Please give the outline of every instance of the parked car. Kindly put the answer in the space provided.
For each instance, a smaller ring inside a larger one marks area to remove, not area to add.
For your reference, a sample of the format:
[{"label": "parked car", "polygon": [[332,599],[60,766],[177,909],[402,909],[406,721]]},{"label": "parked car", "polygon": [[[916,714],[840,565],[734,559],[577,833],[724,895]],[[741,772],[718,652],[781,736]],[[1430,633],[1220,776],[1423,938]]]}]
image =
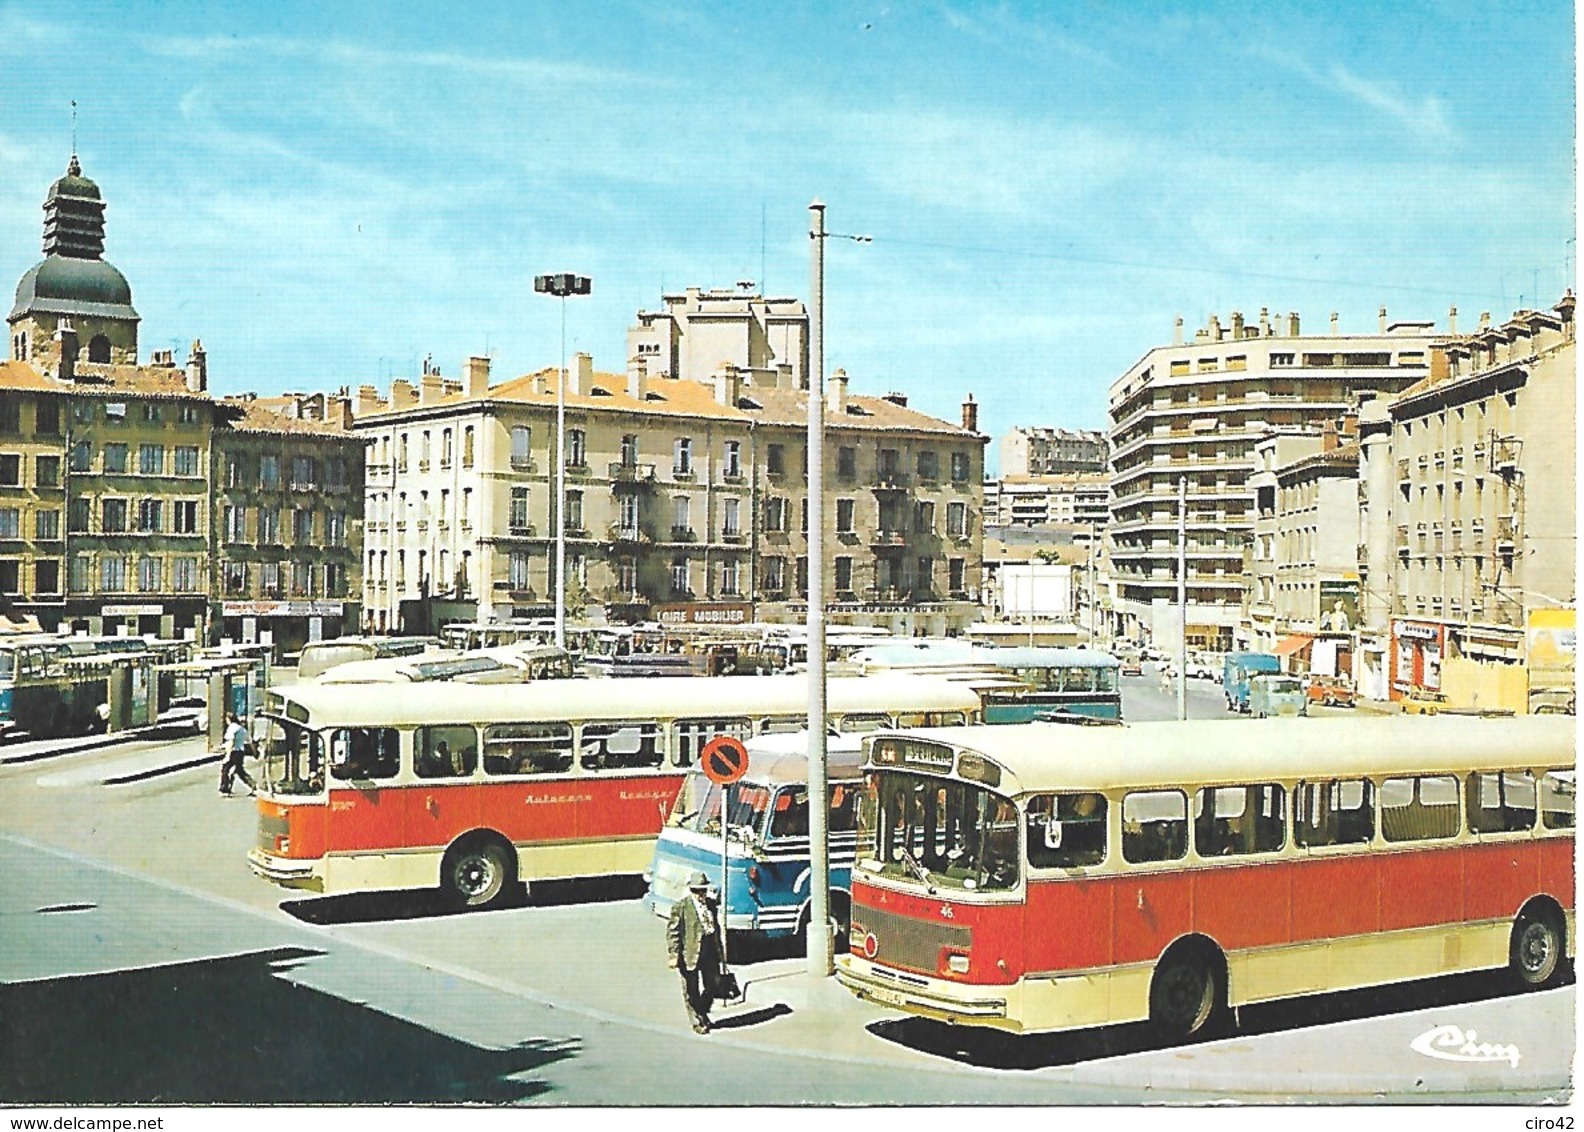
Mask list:
[{"label": "parked car", "polygon": [[1186,670],[1187,676],[1192,679],[1220,680],[1221,673],[1217,663],[1206,657],[1190,657],[1187,663]]},{"label": "parked car", "polygon": [[1447,708],[1447,699],[1444,693],[1417,687],[1409,688],[1400,701],[1400,707],[1404,714],[1436,715]]},{"label": "parked car", "polygon": [[1136,658],[1124,659],[1120,662],[1120,674],[1123,676],[1142,676],[1143,672],[1142,662]]},{"label": "parked car", "polygon": [[1293,715],[1298,716],[1307,714],[1307,700],[1302,682],[1295,677],[1281,674],[1257,674],[1250,679],[1248,696],[1249,714],[1259,718]]},{"label": "parked car", "polygon": [[1310,677],[1307,686],[1307,695],[1310,702],[1328,706],[1355,707],[1357,702],[1357,692],[1339,676],[1315,675]]}]

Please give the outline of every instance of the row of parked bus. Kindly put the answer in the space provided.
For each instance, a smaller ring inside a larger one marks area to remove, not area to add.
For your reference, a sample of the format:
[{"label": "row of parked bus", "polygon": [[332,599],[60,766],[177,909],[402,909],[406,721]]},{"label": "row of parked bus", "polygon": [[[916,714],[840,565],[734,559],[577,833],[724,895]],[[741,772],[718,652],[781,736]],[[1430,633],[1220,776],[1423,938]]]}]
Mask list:
[{"label": "row of parked bus", "polygon": [[[828,691],[832,908],[846,950],[837,975],[855,994],[924,1016],[1024,1033],[1146,1018],[1177,1037],[1202,1031],[1227,1011],[1251,1002],[1468,970],[1506,966],[1522,986],[1551,985],[1574,953],[1574,757],[1571,721],[1553,718],[1405,721],[1399,718],[1190,722],[1079,728],[1047,721],[986,726],[987,702],[962,679],[894,674],[831,678]],[[807,685],[799,676],[638,680],[614,698],[603,680],[545,680],[508,688],[452,683],[365,686],[354,698],[332,684],[306,683],[269,693],[254,871],[283,886],[324,893],[439,887],[464,907],[491,906],[520,882],[649,872],[651,908],[666,911],[688,873],[703,868],[727,891],[726,926],[773,936],[808,932],[806,735]],[[718,734],[744,738],[751,750],[749,774],[729,789],[711,785],[696,766],[702,746]]]},{"label": "row of parked bus", "polygon": [[170,677],[159,675],[156,668],[186,659],[193,649],[189,642],[145,639],[133,636],[70,636],[35,633],[0,637],[0,739],[22,734],[34,739],[60,738],[105,729],[109,719],[109,678],[116,659],[140,655],[150,663],[134,667],[131,697],[136,705],[134,721],[151,724],[171,696]]}]

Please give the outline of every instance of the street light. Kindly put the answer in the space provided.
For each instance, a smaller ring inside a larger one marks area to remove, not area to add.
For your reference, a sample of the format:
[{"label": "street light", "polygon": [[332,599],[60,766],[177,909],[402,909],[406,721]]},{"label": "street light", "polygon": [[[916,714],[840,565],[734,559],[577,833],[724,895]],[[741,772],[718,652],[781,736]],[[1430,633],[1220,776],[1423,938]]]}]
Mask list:
[{"label": "street light", "polygon": [[565,299],[571,295],[590,295],[592,279],[568,273],[537,275],[534,280],[534,292],[552,295],[561,299],[561,322],[560,365],[557,392],[557,460],[556,494],[557,498],[555,620],[555,643],[558,648],[565,648],[565,551],[566,547],[565,492],[566,455],[565,450],[565,391],[568,373],[565,363],[566,311]]}]

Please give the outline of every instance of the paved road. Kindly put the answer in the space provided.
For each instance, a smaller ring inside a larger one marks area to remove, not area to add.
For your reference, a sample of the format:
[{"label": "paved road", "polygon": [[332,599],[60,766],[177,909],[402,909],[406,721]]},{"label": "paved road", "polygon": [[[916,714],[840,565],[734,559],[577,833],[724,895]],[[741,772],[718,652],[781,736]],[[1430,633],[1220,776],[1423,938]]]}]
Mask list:
[{"label": "paved road", "polygon": [[[567,1104],[1113,1104],[1296,1100],[1544,1100],[1569,1087],[1574,989],[1509,997],[1487,976],[1246,1011],[1236,1037],[1177,1050],[1158,1049],[1135,1027],[1013,1042],[902,1017],[861,1003],[827,980],[813,980],[796,957],[742,956],[749,1000],[707,1038],[686,1029],[674,976],[664,968],[660,923],[644,911],[631,884],[541,886],[531,902],[489,914],[447,915],[427,895],[295,900],[254,879],[242,863],[255,824],[251,802],[217,796],[212,764],[147,778],[150,765],[202,757],[196,742],[99,750],[0,769],[0,1103],[179,1102],[452,1102]],[[1448,1024],[1520,1048],[1519,1063],[1446,1063],[1413,1052],[1415,1039]]]}]

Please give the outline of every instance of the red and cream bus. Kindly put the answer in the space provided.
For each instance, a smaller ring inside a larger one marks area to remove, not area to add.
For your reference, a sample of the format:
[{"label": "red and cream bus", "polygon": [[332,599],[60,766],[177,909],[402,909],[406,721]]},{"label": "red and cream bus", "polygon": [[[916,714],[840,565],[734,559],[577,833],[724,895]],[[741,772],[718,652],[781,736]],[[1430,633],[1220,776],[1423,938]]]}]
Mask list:
[{"label": "red and cream bus", "polygon": [[[516,881],[642,873],[686,771],[707,741],[722,734],[740,737],[807,726],[807,681],[785,677],[658,678],[620,683],[574,679],[495,685],[430,682],[348,686],[302,683],[269,693],[263,715],[269,726],[258,800],[259,832],[248,858],[254,873],[282,885],[326,894],[439,886],[466,907],[492,904]],[[916,676],[831,679],[827,691],[828,719],[836,731],[859,732],[894,726],[963,724],[978,720],[979,698],[963,685]]]},{"label": "red and cream bus", "polygon": [[866,737],[866,784],[851,892],[850,953],[838,958],[838,979],[858,996],[948,1022],[1027,1033],[1145,1020],[1173,1039],[1200,1033],[1229,1008],[1261,1001],[1504,966],[1526,987],[1550,986],[1574,951],[1575,732],[1571,720],[1539,716],[1502,719],[1397,718],[1146,723],[1110,728],[1074,728],[1045,723],[924,730]]}]

